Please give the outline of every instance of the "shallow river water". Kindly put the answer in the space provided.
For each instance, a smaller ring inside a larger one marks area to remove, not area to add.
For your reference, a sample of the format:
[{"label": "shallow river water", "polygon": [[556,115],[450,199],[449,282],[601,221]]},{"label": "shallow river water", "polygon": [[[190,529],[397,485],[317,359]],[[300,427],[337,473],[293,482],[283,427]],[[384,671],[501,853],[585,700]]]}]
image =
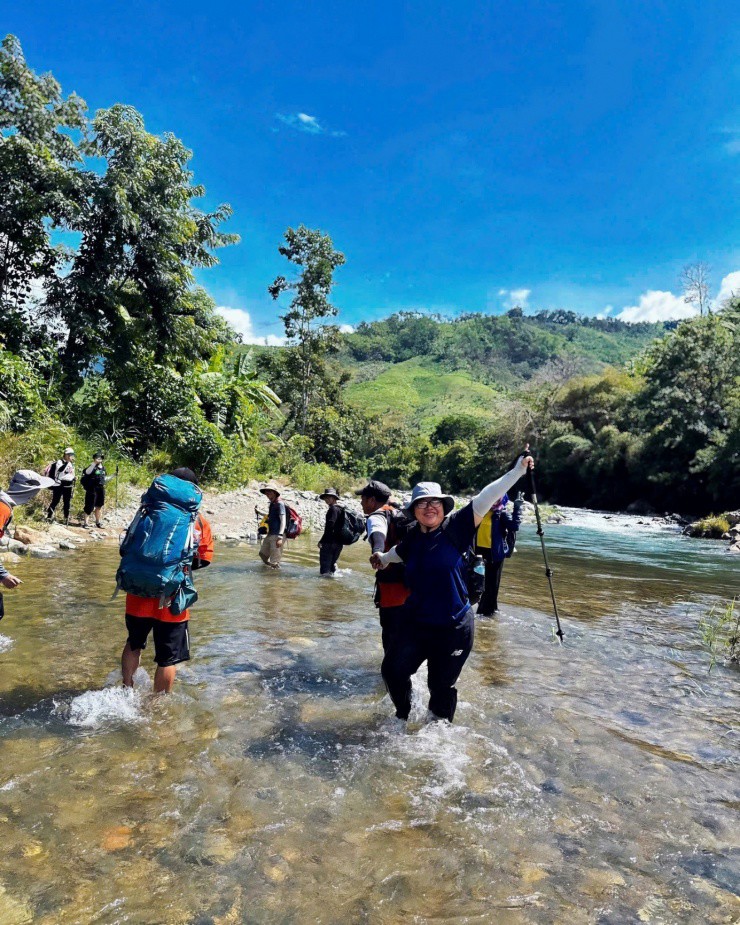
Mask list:
[{"label": "shallow river water", "polygon": [[[415,682],[417,701],[408,731],[398,730],[379,676],[380,641],[365,543],[344,552],[340,580],[318,579],[314,542],[308,536],[291,544],[282,572],[267,572],[249,547],[217,549],[217,561],[200,579],[201,598],[191,622],[193,660],[180,672],[174,696],[152,699],[143,683],[133,694],[114,686],[124,631],[121,600],[110,603],[117,550],[99,546],[63,559],[23,561],[16,569],[26,584],[5,598],[8,615],[0,626],[0,925],[91,923],[458,923],[608,925],[639,923],[734,923],[740,921],[740,672],[719,665],[709,674],[696,623],[712,605],[740,593],[740,568],[721,545],[586,517],[580,524],[547,529],[566,634],[564,647],[555,643],[541,558],[530,526],[503,576],[504,617],[478,622],[475,650],[459,681],[460,703],[455,725],[426,724],[423,671]],[[151,651],[142,661],[151,676]]]}]

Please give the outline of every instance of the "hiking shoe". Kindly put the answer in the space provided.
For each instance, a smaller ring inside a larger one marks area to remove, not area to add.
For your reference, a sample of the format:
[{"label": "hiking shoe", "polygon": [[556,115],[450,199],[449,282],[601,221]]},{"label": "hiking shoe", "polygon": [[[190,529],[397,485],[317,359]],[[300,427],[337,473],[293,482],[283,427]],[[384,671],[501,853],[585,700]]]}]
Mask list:
[{"label": "hiking shoe", "polygon": [[97,520],[95,524],[96,528],[101,529],[103,528],[103,526],[102,522],[98,521]]}]

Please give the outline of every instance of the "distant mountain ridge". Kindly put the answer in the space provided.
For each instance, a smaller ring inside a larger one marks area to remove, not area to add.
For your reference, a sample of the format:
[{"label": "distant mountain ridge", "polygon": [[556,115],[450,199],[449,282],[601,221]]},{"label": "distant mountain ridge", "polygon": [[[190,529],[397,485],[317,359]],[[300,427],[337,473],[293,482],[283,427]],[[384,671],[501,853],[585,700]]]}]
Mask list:
[{"label": "distant mountain ridge", "polygon": [[359,324],[354,333],[343,335],[339,363],[352,376],[344,394],[348,402],[364,410],[382,413],[393,423],[411,423],[429,432],[444,415],[456,411],[492,417],[495,402],[513,391],[547,381],[565,381],[574,376],[596,373],[607,366],[622,367],[641,353],[648,345],[676,325],[671,323],[630,324],[613,319],[590,318],[568,311],[545,311],[529,316],[516,308],[503,315],[467,314],[451,320],[415,313],[398,313],[380,321]]}]

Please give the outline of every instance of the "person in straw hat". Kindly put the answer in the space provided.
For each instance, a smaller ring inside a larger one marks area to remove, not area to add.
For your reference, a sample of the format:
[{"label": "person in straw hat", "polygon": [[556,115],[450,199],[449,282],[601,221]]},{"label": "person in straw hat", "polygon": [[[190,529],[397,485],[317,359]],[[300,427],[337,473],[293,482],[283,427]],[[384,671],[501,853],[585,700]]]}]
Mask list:
[{"label": "person in straw hat", "polygon": [[486,513],[535,463],[530,455],[522,455],[510,471],[484,488],[462,509],[453,512],[454,498],[443,492],[437,482],[421,482],[415,486],[407,508],[418,523],[396,546],[386,552],[375,552],[370,560],[374,568],[383,569],[392,563],[403,562],[406,567],[406,581],[410,591],[403,628],[394,638],[393,646],[386,651],[381,671],[399,719],[407,721],[411,708],[412,676],[426,660],[428,667],[429,709],[434,719],[453,720],[457,701],[456,682],[473,646],[474,632],[474,616],[467,592],[465,555],[473,544],[476,531]]},{"label": "person in straw hat", "polygon": [[282,489],[275,481],[269,480],[259,491],[267,497],[269,504],[267,516],[268,522],[268,531],[263,540],[259,553],[261,560],[268,566],[274,569],[280,568],[284,546],[287,521],[285,504],[280,500]]}]

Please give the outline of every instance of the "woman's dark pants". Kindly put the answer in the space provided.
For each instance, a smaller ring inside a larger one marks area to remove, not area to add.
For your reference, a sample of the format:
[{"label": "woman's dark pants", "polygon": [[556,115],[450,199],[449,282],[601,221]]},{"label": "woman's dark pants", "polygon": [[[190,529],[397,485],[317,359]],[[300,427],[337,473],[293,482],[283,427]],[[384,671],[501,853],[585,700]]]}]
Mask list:
[{"label": "woman's dark pants", "polygon": [[478,616],[492,616],[498,609],[498,597],[504,560],[493,562],[485,561],[485,589],[478,606]]},{"label": "woman's dark pants", "polygon": [[60,501],[63,500],[63,512],[65,520],[69,520],[71,502],[73,491],[73,485],[61,485],[52,487],[52,497],[51,502],[47,511],[47,516],[51,519]]},{"label": "woman's dark pants", "polygon": [[383,678],[396,709],[396,717],[407,720],[410,712],[412,687],[411,678],[426,659],[428,667],[429,709],[437,718],[453,720],[457,702],[457,690],[454,686],[473,647],[474,635],[474,613],[470,608],[461,620],[448,626],[437,626],[420,623],[412,618],[399,622],[387,639],[386,653],[381,668]]},{"label": "woman's dark pants", "polygon": [[336,570],[336,563],[342,551],[342,544],[336,543],[322,543],[319,550],[320,564],[320,575],[333,574]]}]

